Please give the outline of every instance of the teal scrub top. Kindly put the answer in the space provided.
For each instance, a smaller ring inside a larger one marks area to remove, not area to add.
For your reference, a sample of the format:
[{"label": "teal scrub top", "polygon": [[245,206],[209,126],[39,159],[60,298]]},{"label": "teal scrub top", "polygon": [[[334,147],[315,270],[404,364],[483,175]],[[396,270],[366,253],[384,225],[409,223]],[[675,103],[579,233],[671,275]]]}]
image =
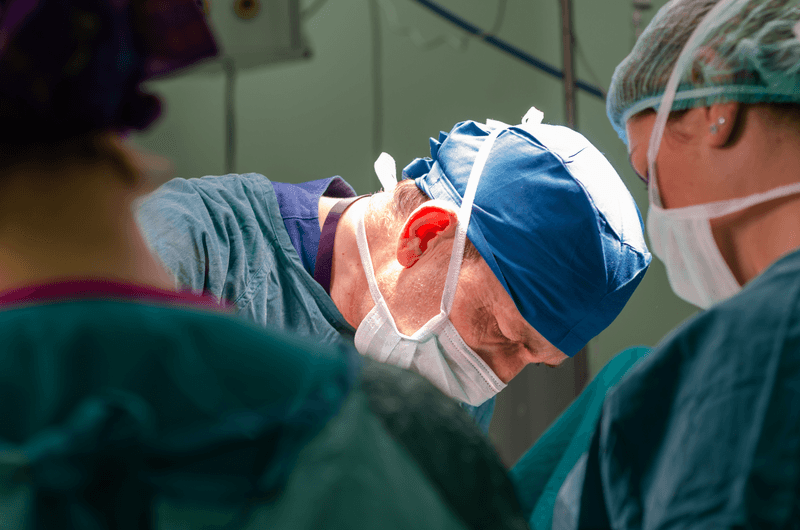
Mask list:
[{"label": "teal scrub top", "polygon": [[553,529],[594,528],[634,529],[701,528],[797,528],[800,521],[800,250],[780,259],[742,289],[741,293],[688,320],[663,340],[657,348],[608,394],[588,452],[569,474],[558,495],[553,518]]},{"label": "teal scrub top", "polygon": [[137,209],[138,224],[149,246],[175,276],[177,288],[189,288],[195,293],[206,293],[230,306],[234,312],[262,326],[315,337],[325,342],[337,342],[342,335],[352,343],[355,331],[346,321],[324,289],[307,273],[287,233],[272,184],[264,175],[249,173],[240,175],[208,176],[197,179],[174,179],[163,185],[140,203]]},{"label": "teal scrub top", "polygon": [[[402,372],[411,381],[394,383],[426,397],[418,405],[396,407],[396,396],[365,389],[356,378],[381,386],[394,382],[393,374],[362,375],[358,356],[351,349],[267,331],[233,316],[207,310],[175,306],[174,302],[80,294],[72,289],[72,299],[21,301],[0,307],[0,403],[0,525],[6,528],[151,528],[170,529],[246,528],[351,529],[431,527],[462,530],[469,514],[455,502],[461,495],[478,505],[467,483],[445,485],[440,472],[420,459],[430,447],[416,449],[403,433],[421,411],[456,406],[413,373]],[[495,482],[507,479],[479,439],[467,446],[465,436],[454,441],[452,455],[469,455],[465,470],[474,462],[491,468]],[[522,529],[523,521],[516,515],[509,483],[503,512],[512,523],[503,527]],[[450,429],[439,416],[432,425]],[[472,487],[476,493],[490,482]]]},{"label": "teal scrub top", "polygon": [[[92,484],[93,469],[107,467],[108,482],[148,471],[148,481],[170,497],[227,500],[280,490],[302,449],[339,411],[351,386],[346,351],[333,345],[319,346],[300,339],[267,332],[237,318],[210,310],[174,306],[173,301],[136,301],[100,298],[92,299],[22,301],[0,308],[0,403],[0,469],[7,470],[17,459],[25,470],[23,480],[13,481],[14,474],[1,474],[0,509],[8,518],[27,502],[34,504],[40,519],[66,517],[79,525],[80,517],[63,513],[84,505],[85,497],[93,496],[101,505],[118,504],[123,515],[128,505],[124,496],[102,499],[102,484]],[[138,491],[130,491],[133,504]],[[40,504],[50,502],[46,511]]]}]

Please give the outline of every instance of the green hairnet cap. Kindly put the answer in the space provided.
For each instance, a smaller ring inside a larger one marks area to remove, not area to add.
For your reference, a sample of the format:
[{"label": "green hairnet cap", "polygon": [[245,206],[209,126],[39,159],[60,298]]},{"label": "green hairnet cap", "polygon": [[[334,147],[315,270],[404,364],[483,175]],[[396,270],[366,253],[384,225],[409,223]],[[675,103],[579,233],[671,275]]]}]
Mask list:
[{"label": "green hairnet cap", "polygon": [[746,103],[800,103],[800,42],[795,27],[800,19],[800,0],[672,0],[661,8],[638,40],[632,51],[614,71],[607,100],[607,114],[618,135],[627,144],[625,124],[633,115],[650,108],[657,109],[672,71],[682,50],[707,13],[721,1],[728,2],[721,15],[704,22],[679,82],[672,110],[681,110],[730,101]]}]

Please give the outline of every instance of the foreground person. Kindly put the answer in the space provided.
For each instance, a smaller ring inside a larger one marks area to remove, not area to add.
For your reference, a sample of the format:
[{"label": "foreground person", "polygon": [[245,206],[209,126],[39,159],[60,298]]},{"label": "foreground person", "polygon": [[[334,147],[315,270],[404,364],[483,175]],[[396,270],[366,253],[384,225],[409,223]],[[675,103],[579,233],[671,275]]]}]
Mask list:
[{"label": "foreground person", "polygon": [[498,459],[470,418],[454,403],[417,374],[360,357],[349,347],[295,338],[261,328],[221,311],[216,299],[176,292],[172,278],[148,250],[133,217],[133,200],[152,189],[147,177],[163,163],[136,150],[124,139],[127,130],[147,128],[159,114],[158,99],[140,92],[141,81],[214,55],[217,50],[195,1],[0,0],[0,334],[0,526],[7,528],[407,528],[525,528],[512,489]]}]

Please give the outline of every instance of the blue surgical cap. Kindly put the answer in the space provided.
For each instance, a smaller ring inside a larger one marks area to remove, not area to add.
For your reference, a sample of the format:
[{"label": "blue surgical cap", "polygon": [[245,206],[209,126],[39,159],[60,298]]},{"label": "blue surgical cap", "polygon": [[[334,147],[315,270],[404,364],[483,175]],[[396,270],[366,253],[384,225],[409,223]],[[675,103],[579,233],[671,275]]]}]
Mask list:
[{"label": "blue surgical cap", "polygon": [[[582,135],[566,127],[528,123],[503,129],[495,142],[479,182],[467,235],[510,296],[525,320],[551,343],[572,357],[616,318],[645,274],[651,259],[644,240],[642,218],[630,193],[605,157]],[[482,143],[497,125],[466,121],[458,124],[448,134],[440,133],[438,141],[431,138],[431,157],[415,160],[404,169],[403,178],[415,180],[417,186],[431,198],[449,201],[460,206],[474,160]]]}]

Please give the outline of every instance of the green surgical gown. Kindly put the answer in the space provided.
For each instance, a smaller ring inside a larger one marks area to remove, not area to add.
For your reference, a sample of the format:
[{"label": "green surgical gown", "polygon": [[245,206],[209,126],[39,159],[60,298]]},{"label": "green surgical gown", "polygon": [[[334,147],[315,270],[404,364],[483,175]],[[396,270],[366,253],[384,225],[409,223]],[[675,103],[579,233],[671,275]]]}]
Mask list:
[{"label": "green surgical gown", "polygon": [[688,320],[662,341],[657,348],[608,394],[588,453],[570,473],[557,498],[553,520],[553,529],[592,528],[636,529],[800,528],[800,293],[800,251],[781,258],[743,288],[739,294]]},{"label": "green surgical gown", "polygon": [[649,354],[651,348],[644,346],[630,347],[618,354],[604,367],[575,400],[557,419],[511,469],[510,475],[515,485],[520,502],[532,530],[550,530],[554,506],[558,492],[570,472],[581,457],[588,449],[599,418],[605,396],[628,372]]},{"label": "green surgical gown", "polygon": [[373,529],[429,528],[456,529],[492,527],[525,529],[513,489],[498,459],[464,410],[415,373],[363,359],[347,346],[327,345],[263,330],[232,315],[162,303],[99,299],[34,302],[0,309],[0,506],[0,528],[129,528],[200,529],[224,528]]}]

